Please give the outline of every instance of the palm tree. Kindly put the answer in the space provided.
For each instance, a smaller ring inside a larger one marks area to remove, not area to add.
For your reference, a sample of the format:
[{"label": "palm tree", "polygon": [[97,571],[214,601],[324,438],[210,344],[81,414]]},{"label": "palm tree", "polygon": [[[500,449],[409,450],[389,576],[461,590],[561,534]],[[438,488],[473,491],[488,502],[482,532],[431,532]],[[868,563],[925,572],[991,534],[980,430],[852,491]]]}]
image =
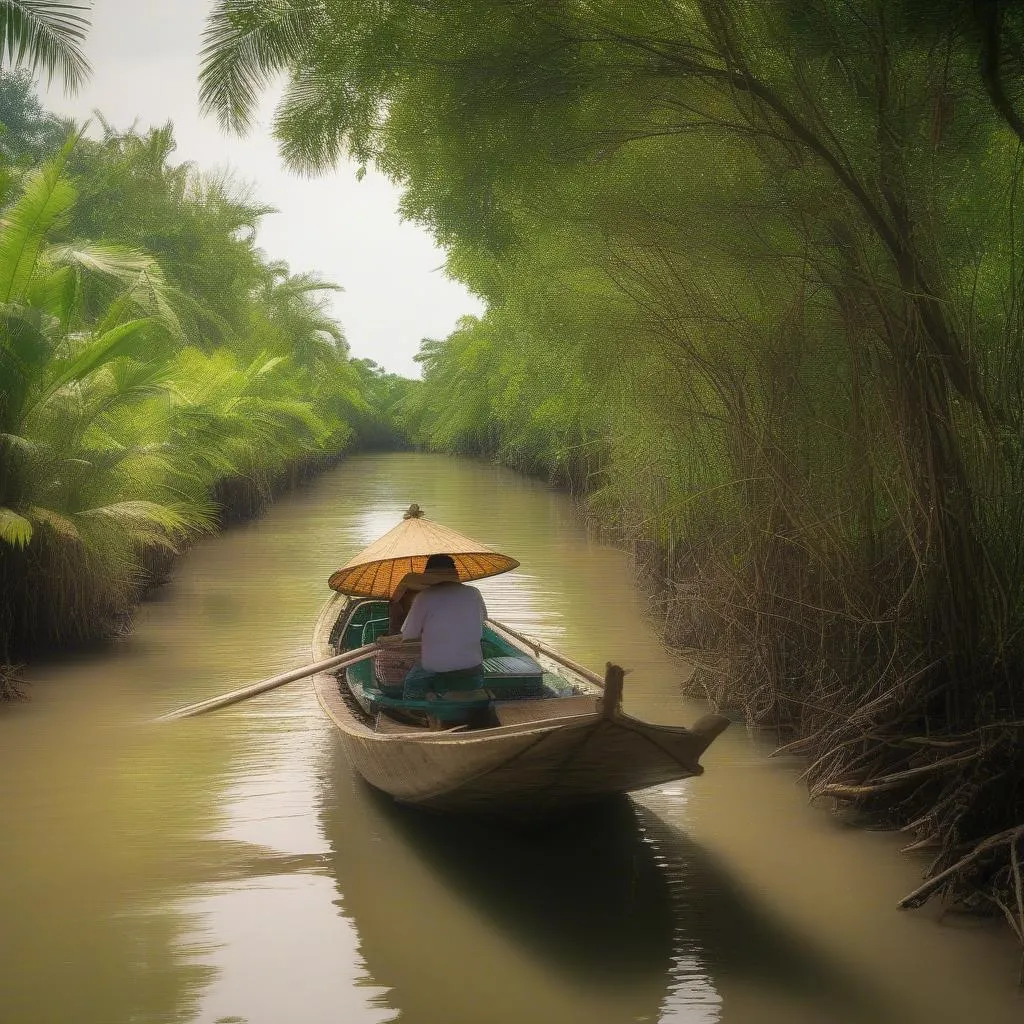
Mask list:
[{"label": "palm tree", "polygon": [[43,69],[51,80],[58,71],[67,89],[73,92],[82,85],[91,68],[81,49],[90,22],[81,12],[89,11],[89,6],[48,0],[0,0],[0,62],[28,66],[32,71]]},{"label": "palm tree", "polygon": [[[212,509],[202,488],[189,488],[169,446],[172,426],[166,412],[168,388],[165,352],[178,346],[181,330],[168,303],[161,269],[143,252],[86,243],[50,244],[47,238],[74,204],[75,190],[63,175],[72,142],[56,158],[25,178],[20,196],[0,216],[0,575],[11,585],[0,601],[0,656],[7,635],[31,634],[39,621],[59,635],[85,635],[92,620],[121,614],[137,590],[142,560],[148,550],[169,546],[212,525]],[[94,320],[83,317],[86,299],[98,284],[108,294],[113,281],[117,291]]]},{"label": "palm tree", "polygon": [[[342,333],[323,305],[331,286],[312,274],[290,275],[284,264],[266,264],[249,241],[236,241],[259,211],[217,185],[173,173],[166,163],[168,136],[159,133],[117,149],[127,168],[141,169],[139,189],[169,200],[150,203],[151,217],[129,237],[138,244],[180,209],[198,208],[178,243],[163,247],[168,271],[178,277],[197,246],[239,244],[238,315],[216,344],[188,321],[217,316],[203,307],[212,296],[190,286],[174,287],[149,249],[79,241],[75,214],[78,189],[67,176],[74,138],[49,162],[22,177],[18,193],[0,209],[0,579],[0,663],[15,649],[96,635],[126,615],[151,569],[163,570],[166,555],[213,525],[222,505],[229,514],[256,510],[278,481],[341,451],[352,436],[351,421],[363,405]],[[97,231],[98,237],[126,237],[120,232]]]},{"label": "palm tree", "polygon": [[216,113],[225,128],[242,133],[251,127],[253,113],[261,93],[278,72],[287,70],[304,52],[307,39],[323,15],[322,5],[304,0],[220,0],[209,17],[204,39],[200,100],[205,112]]},{"label": "palm tree", "polygon": [[250,130],[262,93],[283,74],[289,79],[273,123],[286,164],[300,173],[321,173],[330,169],[345,151],[361,163],[360,176],[377,152],[376,134],[395,76],[395,32],[409,13],[401,4],[388,5],[394,15],[377,25],[372,5],[358,5],[339,0],[218,0],[208,18],[201,57],[200,100],[202,112],[215,115],[226,130],[242,134]]}]

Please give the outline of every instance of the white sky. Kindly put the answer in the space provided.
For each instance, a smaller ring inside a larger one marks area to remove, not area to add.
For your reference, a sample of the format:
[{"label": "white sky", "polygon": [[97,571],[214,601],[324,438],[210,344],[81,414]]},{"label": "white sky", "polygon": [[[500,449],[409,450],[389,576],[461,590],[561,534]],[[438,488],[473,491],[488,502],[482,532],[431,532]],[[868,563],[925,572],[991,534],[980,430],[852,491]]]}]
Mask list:
[{"label": "white sky", "polygon": [[418,367],[412,360],[423,337],[446,337],[460,316],[481,311],[481,302],[443,274],[444,253],[424,230],[397,217],[398,192],[387,179],[370,170],[361,182],[355,180],[355,165],[346,165],[322,179],[304,179],[285,172],[268,128],[274,104],[267,102],[258,125],[247,138],[225,136],[212,119],[201,119],[198,112],[198,73],[201,36],[211,0],[95,0],[86,51],[94,69],[91,79],[76,96],[64,96],[57,81],[42,97],[47,108],[84,120],[96,109],[117,127],[160,125],[172,119],[178,148],[172,160],[191,160],[204,169],[229,165],[241,179],[255,184],[255,197],[280,211],[265,218],[258,240],[270,258],[286,260],[293,271],[315,271],[346,289],[332,298],[333,311],[343,325],[354,356],[372,358],[391,371],[418,377]]}]

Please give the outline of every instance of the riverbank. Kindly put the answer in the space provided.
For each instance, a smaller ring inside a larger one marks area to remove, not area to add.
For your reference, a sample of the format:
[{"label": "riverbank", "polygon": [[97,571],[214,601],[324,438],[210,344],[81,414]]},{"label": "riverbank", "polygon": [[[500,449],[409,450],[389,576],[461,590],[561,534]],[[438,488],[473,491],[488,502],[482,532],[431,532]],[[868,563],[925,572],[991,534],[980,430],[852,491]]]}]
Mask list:
[{"label": "riverbank", "polygon": [[[209,174],[191,164],[172,164],[173,128],[119,131],[104,121],[101,139],[82,137],[38,107],[29,78],[0,74],[16,129],[4,136],[8,159],[22,134],[45,128],[46,146],[8,165],[0,153],[0,275],[6,282],[0,320],[0,663],[20,661],[34,652],[66,649],[123,631],[138,598],[195,539],[258,511],[273,494],[335,458],[383,417],[375,397],[401,392],[386,373],[351,357],[341,328],[326,306],[337,285],[268,257],[256,244],[259,222],[271,211],[223,170]],[[0,682],[0,690],[12,696],[16,686]]]},{"label": "riverbank", "polygon": [[0,664],[0,699],[22,699],[26,694],[21,678],[25,663],[41,652],[49,655],[62,650],[73,650],[125,635],[131,630],[134,612],[147,593],[169,581],[176,563],[199,538],[251,520],[263,514],[275,499],[303,486],[323,472],[337,465],[345,456],[344,452],[303,457],[272,473],[249,477],[231,476],[216,480],[210,497],[214,510],[208,530],[191,532],[175,544],[150,545],[139,550],[137,566],[126,581],[88,615],[79,614],[72,622],[60,614],[69,614],[73,607],[53,600],[52,588],[68,585],[68,564],[45,563],[55,555],[44,546],[16,552],[20,566],[13,565],[12,552],[0,546],[0,570],[5,571],[4,605],[24,609],[11,632],[0,636],[0,651],[7,651],[8,664]]},{"label": "riverbank", "polygon": [[[882,639],[887,625],[838,611],[828,624],[834,634],[814,661],[800,657],[808,647],[800,633],[823,628],[819,608],[806,614],[770,582],[746,589],[715,551],[686,557],[665,549],[638,553],[638,563],[654,594],[665,643],[693,661],[696,668],[684,691],[718,706],[741,710],[750,724],[789,738],[773,756],[799,756],[805,764],[800,776],[814,803],[839,812],[848,820],[905,834],[904,852],[925,852],[930,858],[922,883],[898,901],[902,909],[918,908],[934,896],[956,910],[1003,918],[1017,939],[1024,945],[1024,721],[1018,709],[995,696],[1006,689],[1001,679],[976,695],[975,728],[965,727],[965,710],[952,711],[942,665],[929,661],[923,641],[915,651],[913,637]],[[877,650],[864,653],[865,632],[874,627]]]},{"label": "riverbank", "polygon": [[[802,758],[801,776],[814,804],[840,813],[844,820],[905,833],[904,852],[929,854],[923,882],[900,898],[900,908],[917,908],[933,897],[956,910],[1001,918],[1024,945],[1024,722],[1013,707],[993,703],[985,720],[972,730],[957,729],[949,715],[941,680],[913,652],[913,635],[902,639],[875,622],[875,649],[868,658],[854,638],[870,624],[837,610],[831,623],[834,660],[820,660],[828,649],[819,645],[816,660],[809,660],[802,632],[821,630],[823,608],[813,604],[802,621],[797,602],[769,582],[754,587],[711,540],[700,550],[682,545],[666,546],[623,526],[629,510],[610,508],[586,483],[601,477],[601,468],[558,465],[550,475],[550,483],[568,492],[609,540],[630,552],[662,641],[695,667],[681,691],[719,710],[742,713],[750,725],[785,740],[773,756]],[[491,458],[544,480],[543,461],[502,458],[499,450]],[[770,582],[770,567],[762,566],[759,576]],[[886,674],[876,667],[888,657]]]}]

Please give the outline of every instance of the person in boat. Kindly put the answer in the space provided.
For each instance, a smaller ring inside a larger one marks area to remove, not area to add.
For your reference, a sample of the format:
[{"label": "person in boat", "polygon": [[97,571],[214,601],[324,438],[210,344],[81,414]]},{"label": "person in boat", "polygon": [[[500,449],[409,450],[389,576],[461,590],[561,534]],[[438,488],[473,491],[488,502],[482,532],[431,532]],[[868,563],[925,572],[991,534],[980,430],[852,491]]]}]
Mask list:
[{"label": "person in boat", "polygon": [[428,557],[425,572],[414,579],[404,578],[395,594],[400,597],[408,589],[418,589],[401,629],[402,639],[421,639],[421,658],[406,675],[403,691],[404,699],[424,700],[433,693],[457,706],[444,716],[447,721],[458,720],[466,712],[484,710],[490,701],[482,691],[483,677],[483,658],[481,642],[487,611],[483,596],[476,588],[460,582],[454,561],[450,555],[439,554]]},{"label": "person in boat", "polygon": [[457,571],[453,559],[447,555],[433,555],[428,557],[426,570],[422,573],[414,572],[407,573],[399,582],[389,601],[389,635],[400,634],[404,622],[418,593],[433,585],[449,582],[459,583]]},{"label": "person in boat", "polygon": [[420,576],[424,574],[407,574],[400,582],[389,602],[389,617],[388,636],[396,636],[400,634],[402,625],[409,613],[418,590],[410,586],[409,577]]}]

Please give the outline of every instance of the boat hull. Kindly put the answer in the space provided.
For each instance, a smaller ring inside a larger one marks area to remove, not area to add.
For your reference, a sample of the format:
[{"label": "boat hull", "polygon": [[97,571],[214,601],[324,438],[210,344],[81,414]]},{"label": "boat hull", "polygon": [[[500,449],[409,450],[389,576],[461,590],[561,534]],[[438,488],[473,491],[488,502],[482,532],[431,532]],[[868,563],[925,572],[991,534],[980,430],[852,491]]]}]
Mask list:
[{"label": "boat hull", "polygon": [[[719,715],[704,716],[692,729],[648,724],[616,711],[608,715],[599,711],[476,730],[443,732],[379,733],[343,694],[344,681],[329,672],[314,676],[313,685],[319,702],[339,730],[349,761],[366,781],[400,801],[447,812],[523,817],[544,816],[605,798],[703,773],[698,758],[728,722]],[[334,600],[327,604],[316,626],[313,656],[324,659],[334,653],[331,642],[337,620],[344,612],[344,603]]]}]

